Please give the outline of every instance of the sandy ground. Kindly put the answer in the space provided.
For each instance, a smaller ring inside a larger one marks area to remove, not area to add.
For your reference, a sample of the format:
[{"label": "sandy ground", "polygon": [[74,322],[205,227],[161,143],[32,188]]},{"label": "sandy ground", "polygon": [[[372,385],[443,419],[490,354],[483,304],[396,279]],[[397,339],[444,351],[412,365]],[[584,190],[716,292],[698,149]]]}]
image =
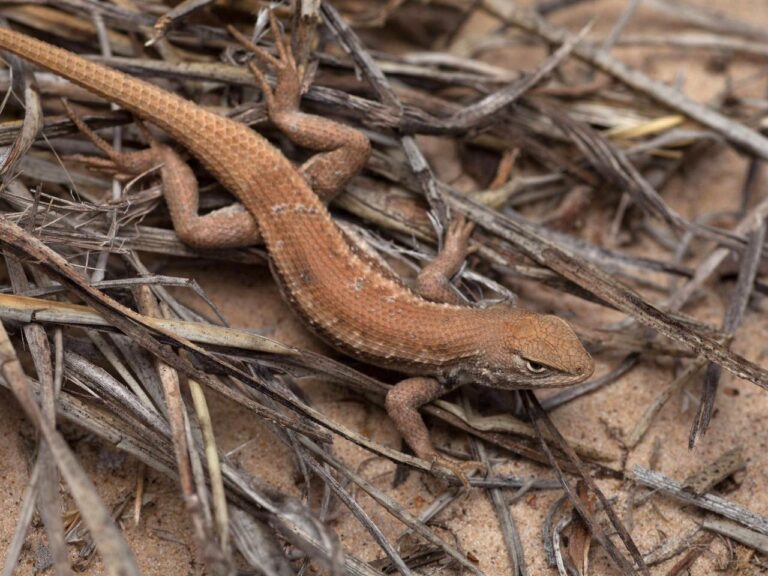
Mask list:
[{"label": "sandy ground", "polygon": [[[660,442],[658,469],[665,474],[682,480],[702,461],[711,461],[726,450],[740,445],[749,463],[741,485],[727,496],[761,514],[768,515],[768,392],[724,374],[712,428],[692,453],[687,448],[689,425],[695,413],[700,384],[693,384],[667,404],[644,440],[628,454],[626,466],[647,465],[655,442]],[[218,265],[169,265],[161,267],[164,273],[195,278],[234,326],[260,329],[265,335],[296,346],[325,351],[325,346],[306,332],[283,304],[266,269]],[[619,382],[554,412],[554,422],[568,436],[617,454],[620,450],[614,434],[629,431],[642,411],[673,377],[673,363],[646,361]],[[145,575],[190,574],[197,571],[189,528],[174,484],[149,470],[148,491],[153,497],[137,527],[127,514],[123,526]],[[248,414],[217,398],[210,398],[219,444],[245,468],[286,492],[297,493],[288,452],[274,440],[270,433]],[[715,210],[735,209],[745,170],[745,159],[722,147],[673,182],[665,193],[670,205],[688,217]],[[27,480],[32,442],[31,427],[21,418],[13,400],[6,393],[0,403],[0,474],[4,507],[0,520],[0,551],[10,542]],[[439,516],[443,536],[458,538],[465,551],[473,553],[488,576],[510,573],[496,518],[485,493],[474,491]],[[704,103],[720,93],[729,77],[708,67],[706,54],[619,48],[615,54],[657,79],[670,82],[682,80],[684,93]],[[313,404],[331,417],[387,446],[399,447],[399,439],[386,415],[348,392],[323,381],[303,384]],[[133,493],[138,464],[70,427],[67,435],[110,507]],[[643,552],[691,529],[702,516],[659,497],[634,511],[632,535]],[[530,493],[510,508],[522,535],[530,575],[555,574],[544,561],[540,532],[543,516],[559,492]],[[393,465],[381,460],[370,460],[361,469],[366,476],[413,512],[419,512],[434,496],[437,484],[414,473],[397,489],[391,488]],[[557,14],[556,23],[576,29],[595,16],[594,34],[604,36],[626,3],[618,0],[586,5]],[[757,302],[734,343],[734,350],[763,365],[768,364],[768,328]],[[344,545],[364,558],[373,560],[381,554],[370,538],[344,508],[332,523]],[[574,299],[559,302],[555,310],[584,324],[597,326],[617,319],[616,315]],[[734,16],[754,23],[768,23],[768,2],[761,0],[701,1],[697,4],[728,8]],[[764,94],[761,63],[735,59],[726,72],[734,82],[748,82],[738,93]],[[30,534],[18,574],[35,574],[46,561],[43,531],[38,522]],[[717,325],[720,321],[730,284],[706,292],[690,312]],[[693,575],[711,574],[726,563],[728,550],[721,540],[715,540],[690,570]],[[641,9],[626,33],[677,31],[681,26],[665,25],[660,16]],[[498,473],[551,477],[551,471],[511,457],[496,468]],[[487,61],[511,67],[530,67],[533,60],[523,51],[506,50],[487,53]],[[395,538],[404,528],[363,496],[362,504],[388,536]],[[354,467],[370,457],[369,453],[340,440],[335,444],[339,455]],[[728,571],[732,574],[759,574],[760,569],[747,563],[749,550],[736,546],[737,565]],[[589,234],[596,239],[607,225],[612,214],[596,212],[588,217]],[[529,307],[547,309],[551,302],[524,285],[519,292]],[[598,374],[614,367],[620,355],[598,356]],[[593,574],[614,574],[598,553],[593,555]],[[600,481],[607,494],[627,494],[617,481]],[[468,24],[479,34],[494,23],[484,17]],[[441,177],[456,167],[431,157]],[[101,575],[105,569],[96,559],[84,572]],[[657,248],[648,242],[635,250],[653,257]],[[653,568],[652,574],[666,574],[671,562]],[[194,304],[195,298],[182,294],[183,299]],[[428,151],[442,146],[425,143]],[[762,196],[766,177],[757,188]]]}]

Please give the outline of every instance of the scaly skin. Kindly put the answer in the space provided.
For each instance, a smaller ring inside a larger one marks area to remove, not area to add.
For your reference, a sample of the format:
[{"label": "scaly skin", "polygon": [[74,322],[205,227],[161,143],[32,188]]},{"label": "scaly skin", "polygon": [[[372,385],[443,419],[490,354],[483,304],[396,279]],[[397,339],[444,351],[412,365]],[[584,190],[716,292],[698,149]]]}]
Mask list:
[{"label": "scaly skin", "polygon": [[[556,316],[542,315],[502,305],[482,309],[427,300],[385,273],[348,243],[313,188],[327,198],[364,165],[370,151],[367,137],[349,127],[298,112],[299,84],[295,63],[280,37],[275,40],[282,58],[278,60],[254,47],[256,57],[276,68],[278,80],[274,95],[262,81],[272,121],[293,140],[304,146],[322,151],[300,170],[265,139],[246,126],[210,112],[152,84],[86,60],[74,54],[8,29],[0,29],[0,47],[52,71],[159,126],[187,149],[245,206],[247,212],[220,212],[211,216],[197,217],[197,192],[194,177],[171,148],[153,142],[150,156],[163,164],[166,197],[178,235],[185,241],[199,247],[235,246],[253,243],[260,233],[272,259],[274,273],[293,309],[316,333],[344,352],[371,363],[391,367],[408,374],[419,375],[396,386],[387,398],[387,410],[418,455],[445,465],[432,446],[426,429],[416,409],[454,386],[470,382],[502,388],[533,388],[571,385],[585,380],[593,372],[593,362],[568,324]],[[466,246],[466,232],[457,244]]]}]

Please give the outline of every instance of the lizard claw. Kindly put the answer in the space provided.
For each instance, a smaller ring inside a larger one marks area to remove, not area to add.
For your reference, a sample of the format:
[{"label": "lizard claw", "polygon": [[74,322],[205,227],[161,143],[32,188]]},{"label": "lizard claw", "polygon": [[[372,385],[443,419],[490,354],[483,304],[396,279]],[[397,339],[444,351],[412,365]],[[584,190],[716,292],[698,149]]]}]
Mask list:
[{"label": "lizard claw", "polygon": [[256,45],[232,26],[228,26],[229,32],[262,63],[272,67],[275,71],[277,78],[274,90],[270,86],[264,74],[252,60],[248,65],[250,70],[260,85],[271,117],[280,112],[297,110],[301,92],[301,76],[289,43],[285,39],[273,10],[269,10],[270,25],[275,39],[275,44],[279,57],[278,59],[261,47]]},{"label": "lizard claw", "polygon": [[478,470],[483,473],[487,472],[487,467],[484,463],[477,461],[468,461],[458,462],[440,455],[436,453],[431,459],[431,472],[437,475],[444,475],[446,470],[452,475],[459,479],[462,485],[464,490],[470,490],[470,486],[469,475]]}]

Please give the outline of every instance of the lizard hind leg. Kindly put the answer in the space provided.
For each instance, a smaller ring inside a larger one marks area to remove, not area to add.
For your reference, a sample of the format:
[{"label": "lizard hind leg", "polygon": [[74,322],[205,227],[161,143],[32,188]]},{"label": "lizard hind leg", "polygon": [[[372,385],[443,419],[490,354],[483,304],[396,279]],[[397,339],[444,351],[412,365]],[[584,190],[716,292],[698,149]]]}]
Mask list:
[{"label": "lizard hind leg", "polygon": [[229,28],[230,33],[262,63],[273,68],[277,77],[274,90],[269,84],[264,74],[253,62],[248,63],[250,69],[262,89],[270,119],[281,132],[296,145],[319,152],[301,166],[301,171],[316,194],[325,201],[329,201],[341,191],[350,178],[362,169],[370,155],[371,146],[367,137],[357,129],[327,118],[301,112],[299,108],[302,84],[300,67],[296,63],[289,44],[283,35],[272,10],[269,15],[279,59],[262,48],[252,43],[233,27]]},{"label": "lizard hind leg", "polygon": [[89,128],[65,100],[65,110],[72,121],[85,136],[106,155],[109,159],[78,156],[74,158],[96,167],[113,167],[126,174],[137,175],[159,166],[165,199],[174,228],[181,241],[190,246],[201,249],[213,249],[242,247],[260,243],[261,238],[256,221],[240,204],[234,204],[202,216],[198,214],[199,204],[199,190],[197,180],[192,170],[174,149],[157,141],[141,121],[137,120],[138,126],[149,145],[147,149],[128,152],[119,152]]},{"label": "lizard hind leg", "polygon": [[135,176],[152,169],[161,163],[157,156],[157,152],[151,147],[145,150],[126,152],[119,152],[110,144],[91,129],[71,106],[66,99],[62,99],[62,103],[69,118],[83,135],[87,138],[100,150],[106,155],[107,159],[94,156],[74,155],[67,158],[77,161],[97,169],[114,169],[131,176]]}]

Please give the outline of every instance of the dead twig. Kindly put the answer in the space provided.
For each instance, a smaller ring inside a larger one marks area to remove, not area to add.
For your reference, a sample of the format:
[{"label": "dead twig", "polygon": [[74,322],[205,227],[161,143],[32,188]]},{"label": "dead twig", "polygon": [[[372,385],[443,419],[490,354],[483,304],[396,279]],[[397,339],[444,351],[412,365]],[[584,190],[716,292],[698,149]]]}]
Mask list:
[{"label": "dead twig", "polygon": [[684,503],[712,512],[741,524],[764,535],[768,536],[768,518],[759,515],[743,507],[721,497],[712,494],[696,495],[684,489],[680,483],[657,472],[636,465],[632,472],[632,478],[641,485],[649,487]]}]

